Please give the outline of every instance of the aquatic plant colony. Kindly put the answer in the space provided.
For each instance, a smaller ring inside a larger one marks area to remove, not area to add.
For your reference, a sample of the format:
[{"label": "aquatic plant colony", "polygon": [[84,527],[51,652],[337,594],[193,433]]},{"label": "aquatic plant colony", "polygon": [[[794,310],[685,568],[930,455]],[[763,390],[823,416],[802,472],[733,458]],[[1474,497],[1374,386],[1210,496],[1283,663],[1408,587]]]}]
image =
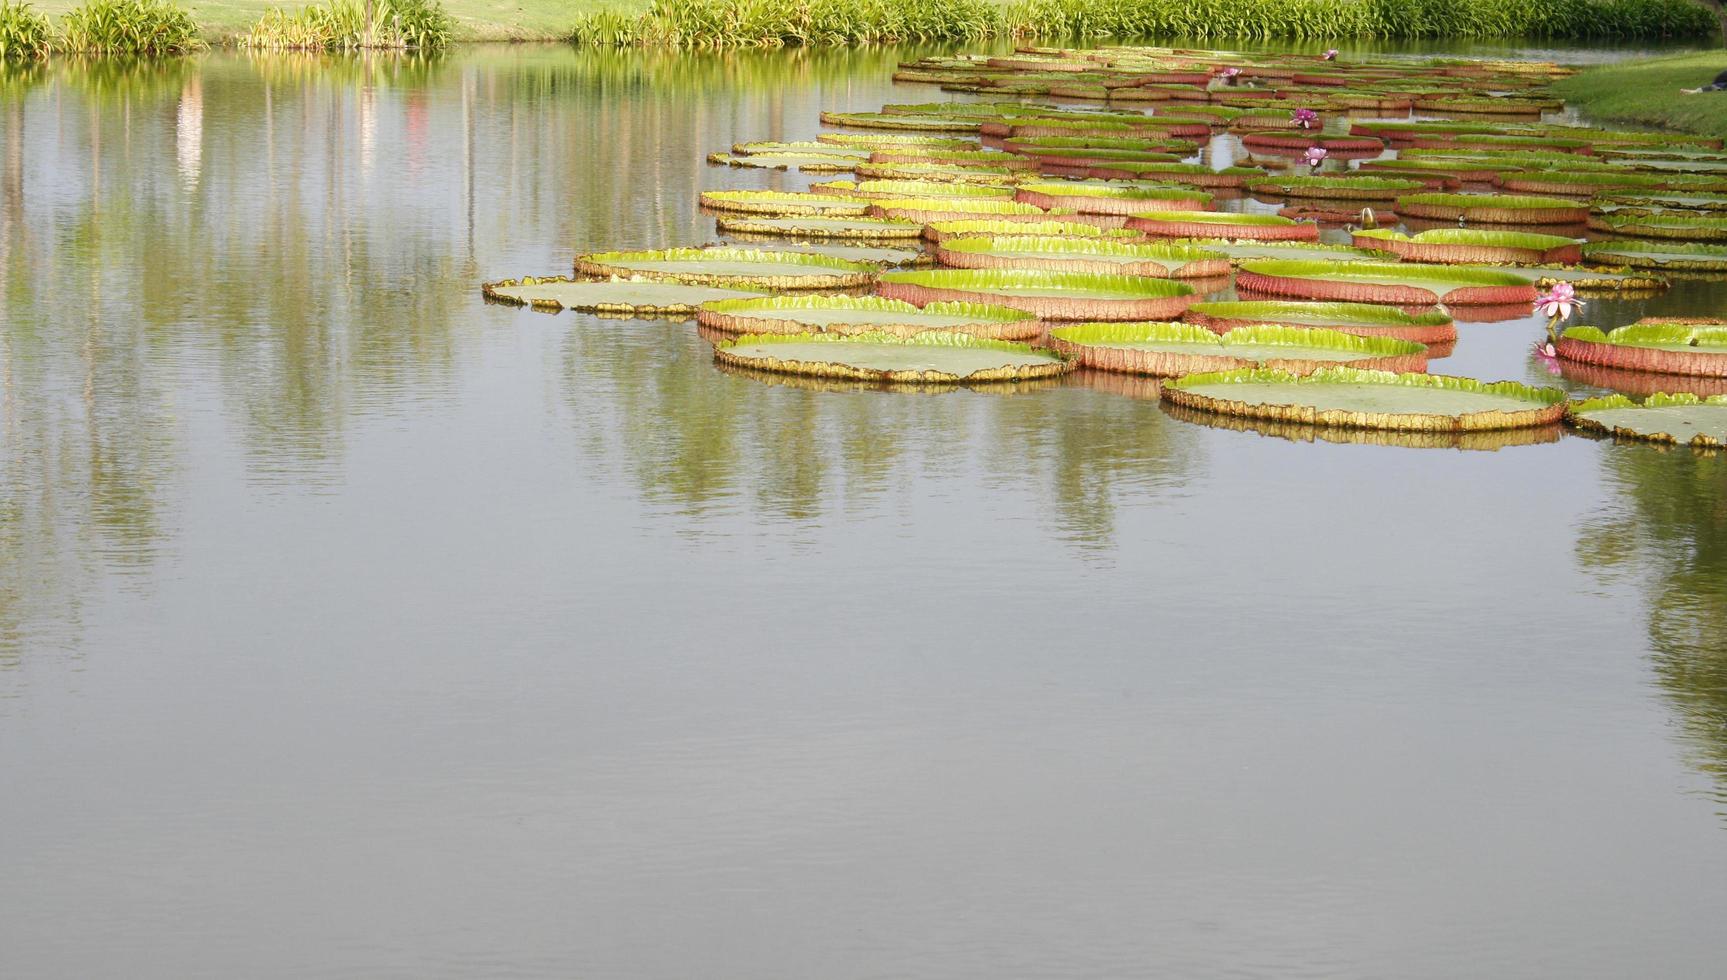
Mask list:
[{"label": "aquatic plant colony", "polygon": [[[805,174],[804,190],[711,190],[700,196],[726,243],[642,251],[597,251],[576,256],[572,274],[486,282],[485,296],[501,302],[620,315],[693,317],[722,370],[773,383],[911,390],[960,385],[1038,390],[1077,370],[1113,389],[1157,397],[1180,419],[1308,439],[1355,437],[1408,445],[1491,448],[1556,439],[1564,422],[1581,431],[1717,450],[1727,443],[1727,320],[1647,320],[1608,327],[1571,324],[1591,295],[1654,295],[1679,277],[1727,274],[1727,154],[1720,141],[1562,125],[1547,86],[1570,70],[1548,63],[1441,60],[1341,62],[1335,52],[1277,56],[1144,47],[1022,48],[1011,55],[939,57],[901,65],[895,81],[965,95],[821,115],[824,131],[815,141],[742,143],[712,152],[711,165]],[[1459,343],[1456,324],[1532,318],[1547,321],[1530,357],[1551,372],[1619,394],[1573,402],[1557,388],[1431,372]]]}]

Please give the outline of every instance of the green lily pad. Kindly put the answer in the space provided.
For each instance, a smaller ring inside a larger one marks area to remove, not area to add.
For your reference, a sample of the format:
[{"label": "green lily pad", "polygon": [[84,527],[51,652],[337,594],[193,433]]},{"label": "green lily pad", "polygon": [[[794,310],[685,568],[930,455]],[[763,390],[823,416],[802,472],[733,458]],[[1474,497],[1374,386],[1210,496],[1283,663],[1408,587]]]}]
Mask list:
[{"label": "green lily pad", "polygon": [[1390,336],[1430,344],[1449,343],[1457,338],[1452,316],[1437,309],[1421,313],[1411,313],[1394,306],[1333,302],[1285,301],[1218,301],[1196,303],[1187,312],[1188,319],[1219,329],[1258,324],[1279,324],[1303,327],[1319,327],[1366,335]]},{"label": "green lily pad", "polygon": [[863,112],[822,112],[819,120],[825,125],[858,128],[914,131],[923,132],[978,132],[981,126],[980,118],[949,118],[926,116]]},{"label": "green lily pad", "polygon": [[726,153],[713,153],[707,157],[709,163],[740,168],[770,169],[783,170],[793,169],[807,173],[839,173],[852,171],[867,162],[852,156],[836,154],[772,152],[746,155]]},{"label": "green lily pad", "polygon": [[922,227],[927,230],[926,236],[939,241],[950,238],[1005,235],[1022,236],[1051,236],[1138,240],[1143,237],[1130,229],[1109,229],[1096,225],[1062,221],[1057,218],[1045,221],[1025,221],[1017,222],[982,219],[937,221]]},{"label": "green lily pad", "polygon": [[1440,193],[1423,193],[1402,196],[1396,199],[1395,209],[1404,216],[1441,220],[1455,220],[1462,218],[1468,221],[1493,224],[1580,224],[1587,220],[1589,209],[1587,204],[1565,199],[1512,195],[1487,195]]},{"label": "green lily pad", "polygon": [[1176,277],[1224,276],[1229,274],[1228,256],[1201,248],[1160,243],[1126,242],[1100,238],[1001,235],[944,239],[939,248],[942,263],[962,268],[1043,269]]},{"label": "green lily pad", "polygon": [[1336,364],[1395,371],[1415,371],[1425,369],[1425,345],[1381,337],[1363,337],[1330,330],[1269,325],[1240,328],[1221,335],[1203,327],[1184,323],[1140,323],[1094,323],[1055,327],[1050,332],[1055,348],[1072,355],[1084,366],[1105,370],[1168,376],[1268,365],[1301,373]]},{"label": "green lily pad", "polygon": [[1727,272],[1727,245],[1691,244],[1668,242],[1649,242],[1630,240],[1616,240],[1586,244],[1583,248],[1584,257],[1587,262],[1643,268],[1655,268],[1683,271]]},{"label": "green lily pad", "polygon": [[914,135],[891,133],[850,134],[846,133],[824,133],[817,137],[817,143],[839,146],[872,148],[904,147],[908,146],[959,149],[978,149],[981,145],[974,140],[949,137]]},{"label": "green lily pad", "polygon": [[816,296],[786,296],[714,302],[704,305],[698,315],[700,324],[719,330],[742,333],[849,333],[870,332],[909,335],[939,330],[954,331],[995,339],[1020,340],[1037,338],[1043,327],[1032,314],[999,306],[959,303],[932,303],[921,308],[905,302],[874,296]]},{"label": "green lily pad", "polygon": [[1420,190],[1427,185],[1421,181],[1363,176],[1314,176],[1296,175],[1261,178],[1247,182],[1247,187],[1255,193],[1292,197],[1352,200],[1391,200],[1402,194]]},{"label": "green lily pad", "polygon": [[1161,395],[1172,404],[1224,414],[1338,427],[1443,432],[1489,430],[1546,425],[1558,421],[1566,411],[1563,393],[1551,388],[1533,388],[1512,382],[1485,383],[1474,379],[1413,373],[1398,374],[1339,367],[1321,369],[1303,377],[1266,368],[1192,375],[1166,383]]},{"label": "green lily pad", "polygon": [[1397,305],[1428,305],[1436,302],[1483,304],[1533,302],[1536,294],[1531,277],[1508,271],[1412,263],[1344,263],[1263,260],[1243,263],[1237,281],[1238,289],[1304,298],[1351,302],[1391,303]]},{"label": "green lily pad", "polygon": [[896,198],[958,198],[988,200],[1011,200],[1015,189],[1005,186],[974,185],[954,182],[872,179],[860,181],[832,181],[813,185],[814,191],[848,197],[873,199]]},{"label": "green lily pad", "polygon": [[920,305],[936,301],[973,302],[1006,306],[1030,312],[1047,319],[1072,320],[1160,320],[1180,314],[1195,298],[1192,286],[1174,280],[1134,276],[1042,271],[945,269],[941,270],[884,273],[877,280],[876,293]]},{"label": "green lily pad", "polygon": [[715,345],[716,360],[729,365],[784,373],[894,383],[971,384],[1023,380],[1060,375],[1072,370],[1073,365],[1052,352],[1038,350],[1024,344],[987,340],[952,332],[932,332],[906,337],[886,333],[749,335]]},{"label": "green lily pad", "polygon": [[1727,445],[1727,394],[1701,398],[1692,394],[1658,394],[1649,395],[1641,404],[1621,395],[1592,399],[1571,406],[1568,417],[1573,424],[1584,430],[1611,434],[1620,437],[1672,444],[1688,445],[1698,449],[1720,449]]},{"label": "green lily pad", "polygon": [[918,248],[892,247],[824,242],[802,242],[792,243],[770,242],[741,244],[732,247],[761,251],[827,256],[865,264],[879,268],[902,267],[929,264],[934,260],[929,254]]},{"label": "green lily pad", "polygon": [[1593,215],[1588,222],[1591,228],[1616,234],[1648,238],[1675,239],[1687,241],[1727,241],[1727,216],[1710,216],[1677,214],[1655,215],[1608,215]]},{"label": "green lily pad", "polygon": [[776,215],[862,216],[867,210],[869,202],[849,197],[794,192],[734,190],[736,191],[704,191],[699,197],[700,205],[717,210]]},{"label": "green lily pad", "polygon": [[1226,255],[1235,264],[1261,259],[1304,260],[1335,262],[1384,262],[1382,255],[1348,246],[1298,241],[1265,241],[1210,239],[1197,238],[1193,239],[1164,239],[1171,244],[1194,245]]},{"label": "green lily pad", "polygon": [[713,285],[765,289],[841,288],[868,285],[876,269],[870,264],[804,252],[718,247],[617,252],[602,252],[579,255],[574,263],[578,275],[620,278],[645,278],[696,285]]},{"label": "green lily pad", "polygon": [[646,280],[577,280],[562,276],[510,279],[483,284],[482,292],[489,299],[551,311],[568,309],[583,312],[647,315],[693,315],[704,302],[764,298],[764,293],[709,286],[701,286]]},{"label": "green lily pad", "polygon": [[743,217],[721,216],[718,220],[718,228],[722,233],[828,239],[861,240],[885,240],[918,239],[924,227],[914,222],[862,217],[850,218],[830,218],[818,216],[786,217]]}]

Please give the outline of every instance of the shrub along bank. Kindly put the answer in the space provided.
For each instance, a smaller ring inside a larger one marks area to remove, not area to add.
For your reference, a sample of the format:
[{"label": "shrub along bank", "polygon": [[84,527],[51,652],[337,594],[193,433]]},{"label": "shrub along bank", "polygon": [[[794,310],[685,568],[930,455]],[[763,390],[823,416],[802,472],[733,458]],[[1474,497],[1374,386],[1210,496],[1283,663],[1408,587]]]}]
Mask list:
[{"label": "shrub along bank", "polygon": [[[55,51],[73,54],[114,55],[180,55],[203,46],[202,32],[189,9],[167,0],[91,0],[66,12],[57,25],[30,4],[0,1],[0,60],[40,59]],[[279,49],[346,50],[367,48],[432,49],[446,46],[455,37],[456,25],[439,0],[373,0],[369,23],[366,0],[326,0],[297,9],[268,8],[237,38],[242,46]]]}]

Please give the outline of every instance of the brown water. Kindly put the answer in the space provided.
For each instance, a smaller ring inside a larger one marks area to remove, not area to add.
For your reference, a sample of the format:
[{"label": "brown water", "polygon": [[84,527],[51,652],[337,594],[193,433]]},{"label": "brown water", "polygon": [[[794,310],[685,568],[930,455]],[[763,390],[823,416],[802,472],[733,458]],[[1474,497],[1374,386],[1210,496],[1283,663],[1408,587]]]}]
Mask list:
[{"label": "brown water", "polygon": [[[836,390],[720,372],[691,324],[549,315],[482,302],[479,280],[566,271],[576,251],[699,243],[717,236],[694,202],[704,187],[802,187],[806,178],[708,168],[702,156],[738,140],[811,138],[819,111],[940,97],[886,82],[895,53],[675,58],[490,47],[427,63],[218,55],[152,68],[55,66],[4,85],[0,132],[0,976],[11,978],[1259,978],[1720,978],[1727,913],[1727,458],[1568,437],[1484,452],[1292,441],[1174,419],[1136,379],[1082,376],[1043,386],[933,394]],[[1526,352],[1541,328],[1530,319],[1463,325],[1457,352],[1434,371],[1548,381]],[[1592,301],[1584,321],[1612,325],[1646,314],[1720,313],[1727,289],[1690,282],[1653,301]]]}]

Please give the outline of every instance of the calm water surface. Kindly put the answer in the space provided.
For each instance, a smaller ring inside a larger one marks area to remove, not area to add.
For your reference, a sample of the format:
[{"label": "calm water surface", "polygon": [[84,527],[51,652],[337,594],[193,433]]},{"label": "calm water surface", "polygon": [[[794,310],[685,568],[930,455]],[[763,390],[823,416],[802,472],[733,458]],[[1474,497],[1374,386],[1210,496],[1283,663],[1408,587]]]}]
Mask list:
[{"label": "calm water surface", "polygon": [[[0,975],[9,978],[1298,978],[1721,978],[1727,962],[1727,460],[1569,436],[1491,451],[1430,450],[1279,438],[1172,419],[1133,381],[1081,378],[1039,390],[910,394],[816,389],[720,373],[691,324],[540,314],[482,302],[479,280],[565,271],[577,250],[713,240],[694,198],[705,187],[803,186],[806,178],[707,168],[702,155],[741,139],[813,137],[818,111],[942,97],[886,80],[897,53],[671,58],[496,47],[426,63],[219,55],[150,69],[103,65],[6,76],[0,110]],[[1548,382],[1526,353],[1540,326],[1526,319],[1467,325],[1445,372]],[[1588,323],[1724,310],[1727,289],[1693,282],[1652,301],[1590,303]]]}]

